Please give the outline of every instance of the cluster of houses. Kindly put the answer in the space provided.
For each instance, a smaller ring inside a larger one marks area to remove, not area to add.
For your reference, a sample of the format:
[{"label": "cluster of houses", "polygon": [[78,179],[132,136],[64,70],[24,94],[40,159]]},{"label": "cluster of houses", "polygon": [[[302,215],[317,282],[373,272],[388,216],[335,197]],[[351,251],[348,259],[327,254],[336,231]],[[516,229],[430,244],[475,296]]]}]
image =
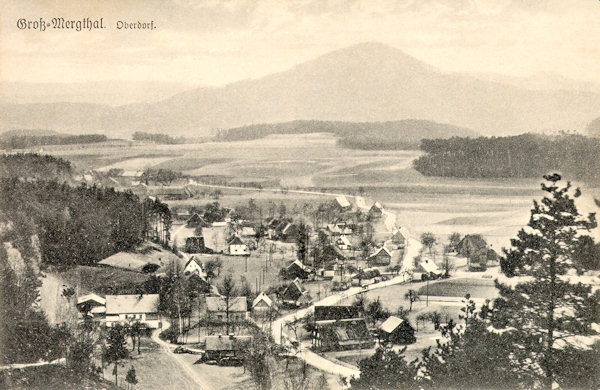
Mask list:
[{"label": "cluster of houses", "polygon": [[312,344],[315,349],[323,352],[372,348],[375,344],[375,338],[384,343],[399,344],[410,344],[416,342],[415,331],[408,321],[395,316],[390,316],[376,329],[370,330],[365,319],[360,313],[358,308],[354,306],[315,306],[314,317],[311,335]]}]

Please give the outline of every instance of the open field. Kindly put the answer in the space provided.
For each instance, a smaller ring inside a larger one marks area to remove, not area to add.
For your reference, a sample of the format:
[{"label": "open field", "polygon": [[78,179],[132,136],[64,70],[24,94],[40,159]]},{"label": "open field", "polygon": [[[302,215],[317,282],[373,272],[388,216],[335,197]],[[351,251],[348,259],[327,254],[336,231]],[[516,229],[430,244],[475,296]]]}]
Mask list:
[{"label": "open field", "polygon": [[450,280],[442,280],[429,283],[429,286],[422,287],[418,290],[419,294],[424,295],[428,292],[432,296],[464,297],[466,294],[470,294],[474,298],[494,298],[498,292],[494,285],[494,281],[490,279],[464,278],[458,278]]},{"label": "open field", "polygon": [[109,294],[129,289],[134,290],[136,286],[140,285],[149,279],[150,275],[142,273],[120,269],[108,267],[76,266],[66,271],[58,272],[58,277],[72,286],[79,286],[80,290],[82,294],[92,292],[104,294]]}]

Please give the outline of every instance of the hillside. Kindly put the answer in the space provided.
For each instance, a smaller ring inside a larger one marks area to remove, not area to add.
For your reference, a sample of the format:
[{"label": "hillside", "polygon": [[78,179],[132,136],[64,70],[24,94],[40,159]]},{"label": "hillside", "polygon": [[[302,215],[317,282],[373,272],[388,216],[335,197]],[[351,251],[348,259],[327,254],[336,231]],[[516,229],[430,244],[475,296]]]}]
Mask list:
[{"label": "hillside", "polygon": [[219,88],[200,88],[184,92],[155,103],[141,103],[113,107],[106,105],[74,103],[24,104],[0,104],[1,129],[28,128],[43,128],[76,133],[102,132],[112,137],[128,136],[135,131],[164,132],[173,135],[207,135],[217,130],[256,123],[274,123],[305,119],[330,121],[367,122],[392,121],[410,118],[428,120],[470,128],[485,134],[515,134],[527,131],[537,132],[548,130],[582,130],[600,111],[600,94],[586,91],[556,90],[531,90],[503,83],[483,80],[465,74],[448,74],[407,55],[400,50],[376,43],[363,43],[332,52],[284,71],[253,80],[244,80]]},{"label": "hillside", "polygon": [[251,140],[261,138],[273,134],[297,134],[320,133],[331,133],[339,137],[338,143],[345,147],[361,149],[418,149],[420,141],[424,138],[472,137],[479,135],[470,129],[421,120],[406,120],[383,122],[364,122],[360,123],[333,121],[307,121],[299,120],[289,122],[270,124],[263,124],[239,127],[221,131],[217,135],[217,139],[227,141]]}]

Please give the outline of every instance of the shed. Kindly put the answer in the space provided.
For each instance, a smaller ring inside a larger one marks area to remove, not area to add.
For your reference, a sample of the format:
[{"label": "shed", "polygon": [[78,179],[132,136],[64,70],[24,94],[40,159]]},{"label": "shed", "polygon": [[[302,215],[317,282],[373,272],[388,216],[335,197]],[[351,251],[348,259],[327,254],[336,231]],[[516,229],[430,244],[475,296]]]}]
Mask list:
[{"label": "shed", "polygon": [[243,352],[247,350],[250,346],[252,341],[252,336],[217,335],[213,336],[207,336],[205,339],[205,359],[210,360],[215,360],[219,361],[224,358],[238,358],[242,356]]},{"label": "shed", "polygon": [[382,339],[382,340],[396,344],[410,344],[416,342],[415,331],[408,321],[395,316],[390,316],[387,320],[382,323],[379,328],[379,333]]}]

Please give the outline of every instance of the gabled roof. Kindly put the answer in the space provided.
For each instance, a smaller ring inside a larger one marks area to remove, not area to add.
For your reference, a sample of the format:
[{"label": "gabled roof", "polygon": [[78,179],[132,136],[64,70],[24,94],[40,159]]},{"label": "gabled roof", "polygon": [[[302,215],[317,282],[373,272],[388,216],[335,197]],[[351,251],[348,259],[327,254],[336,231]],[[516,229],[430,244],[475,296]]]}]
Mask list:
[{"label": "gabled roof", "polygon": [[339,196],[335,198],[335,199],[339,206],[343,208],[351,207],[351,205],[350,203],[345,196]]},{"label": "gabled roof", "polygon": [[91,293],[86,295],[80,296],[77,300],[77,304],[82,304],[86,302],[91,301],[95,302],[101,305],[106,305],[106,299],[98,295]]},{"label": "gabled roof", "polygon": [[231,239],[228,243],[228,245],[245,245],[245,244],[241,239],[239,236],[236,235],[231,238]]},{"label": "gabled roof", "polygon": [[292,223],[288,223],[282,231],[283,234],[287,234],[290,233],[290,229],[297,227]]},{"label": "gabled roof", "polygon": [[130,295],[106,295],[106,314],[141,313],[154,313],[158,312],[159,294],[153,294],[141,295],[134,294]]},{"label": "gabled roof", "polygon": [[288,269],[294,266],[297,267],[306,272],[310,272],[310,269],[308,268],[298,260],[295,260],[287,266]]},{"label": "gabled roof", "polygon": [[[227,310],[226,298],[222,297],[206,297],[206,303],[208,311],[217,312],[223,312]],[[229,300],[229,312],[247,312],[247,298],[242,296],[243,297],[231,297]]]},{"label": "gabled roof", "polygon": [[184,269],[188,267],[189,264],[193,262],[195,263],[202,268],[202,264],[199,258],[195,256],[192,256],[186,263],[184,267]]},{"label": "gabled roof", "polygon": [[254,307],[259,303],[262,301],[264,301],[268,306],[272,306],[273,303],[271,299],[263,292],[262,292],[254,299],[252,307]]},{"label": "gabled roof", "polygon": [[383,252],[384,253],[388,256],[390,257],[392,256],[388,249],[384,247],[381,247],[374,253],[370,256],[370,258],[378,256],[379,254]]},{"label": "gabled roof", "polygon": [[387,333],[392,333],[398,326],[402,325],[405,321],[405,320],[395,316],[391,316],[381,324],[379,328],[383,331]]},{"label": "gabled roof", "polygon": [[432,262],[427,261],[423,261],[419,263],[419,264],[424,271],[430,273],[441,273],[440,269]]}]

